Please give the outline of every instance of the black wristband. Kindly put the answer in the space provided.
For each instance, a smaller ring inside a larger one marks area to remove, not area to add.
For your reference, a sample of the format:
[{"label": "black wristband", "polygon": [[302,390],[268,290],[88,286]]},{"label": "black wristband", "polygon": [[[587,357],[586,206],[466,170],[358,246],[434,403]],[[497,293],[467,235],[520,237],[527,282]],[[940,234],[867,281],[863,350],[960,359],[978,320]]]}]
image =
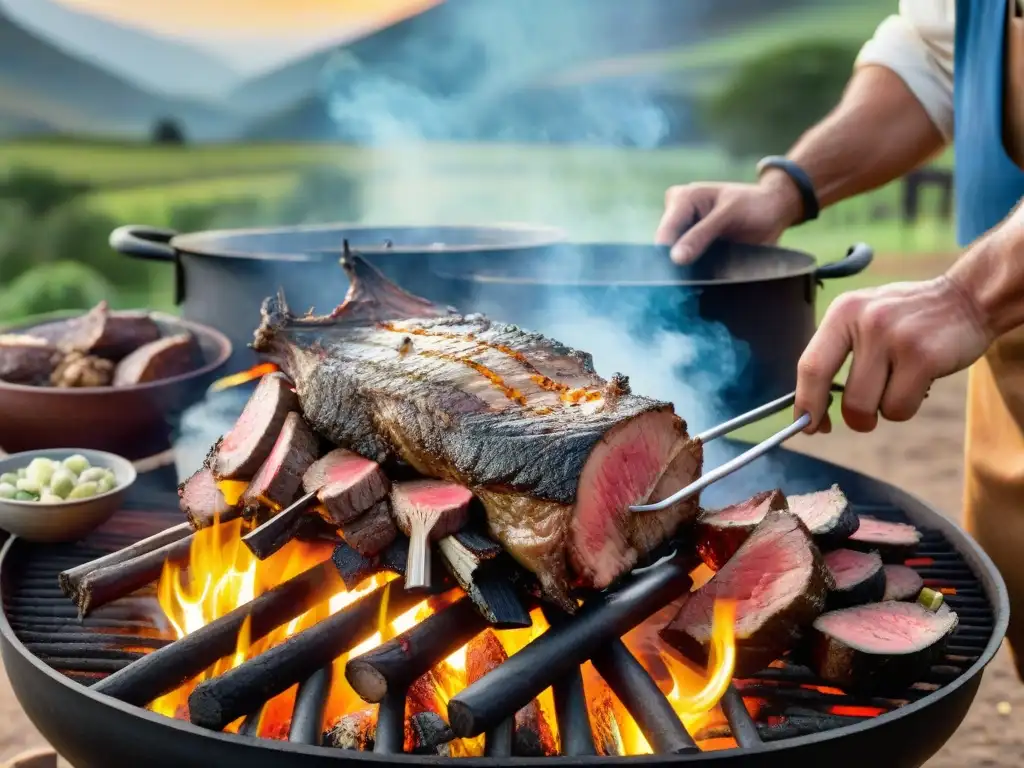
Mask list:
[{"label": "black wristband", "polygon": [[767,170],[772,168],[780,170],[788,175],[797,188],[801,197],[803,208],[803,216],[798,223],[802,223],[816,219],[820,212],[820,204],[812,182],[807,173],[798,165],[784,156],[769,156],[760,160],[757,165],[757,172],[759,177]]}]

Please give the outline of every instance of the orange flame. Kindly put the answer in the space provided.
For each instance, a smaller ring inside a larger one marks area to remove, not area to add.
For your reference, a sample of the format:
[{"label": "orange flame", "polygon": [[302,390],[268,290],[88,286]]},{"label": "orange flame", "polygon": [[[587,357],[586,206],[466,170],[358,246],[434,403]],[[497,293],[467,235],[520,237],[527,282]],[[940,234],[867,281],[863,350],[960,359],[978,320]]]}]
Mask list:
[{"label": "orange flame", "polygon": [[261,363],[245,371],[223,377],[210,385],[209,392],[216,392],[242,385],[260,378],[264,375],[279,371],[278,365],[271,363]]}]

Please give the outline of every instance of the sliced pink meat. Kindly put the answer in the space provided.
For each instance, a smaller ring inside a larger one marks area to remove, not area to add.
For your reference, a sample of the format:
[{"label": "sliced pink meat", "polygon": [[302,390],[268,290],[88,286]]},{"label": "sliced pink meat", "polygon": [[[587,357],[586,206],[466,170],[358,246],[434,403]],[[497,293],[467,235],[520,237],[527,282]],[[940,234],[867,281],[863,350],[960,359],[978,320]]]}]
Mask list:
[{"label": "sliced pink meat", "polygon": [[842,608],[881,600],[885,591],[885,577],[881,557],[876,553],[867,553],[846,549],[840,549],[824,554],[825,563],[833,577],[835,584],[829,595],[828,608]]},{"label": "sliced pink meat", "polygon": [[924,586],[922,577],[913,569],[907,566],[891,564],[883,566],[886,579],[886,585],[883,600],[915,601],[920,593]]},{"label": "sliced pink meat", "polygon": [[262,377],[235,424],[214,449],[210,464],[215,477],[219,479],[231,479],[250,480],[268,457],[289,413],[298,410],[298,400],[287,377],[279,373],[273,373]]},{"label": "sliced pink meat", "polygon": [[921,534],[913,525],[902,523],[885,521],[870,516],[860,515],[860,525],[847,541],[846,546],[863,551],[877,551],[885,561],[898,563],[913,555],[921,540]]},{"label": "sliced pink meat", "polygon": [[327,521],[336,525],[343,525],[369,510],[387,495],[390,484],[379,464],[346,449],[335,449],[312,464],[303,476],[303,488],[307,493],[316,491]]},{"label": "sliced pink meat", "polygon": [[718,510],[709,510],[702,513],[698,519],[697,528],[697,545],[699,553],[707,566],[713,570],[720,570],[737,551],[770,510],[788,510],[787,499],[779,489],[759,493],[744,501]]}]

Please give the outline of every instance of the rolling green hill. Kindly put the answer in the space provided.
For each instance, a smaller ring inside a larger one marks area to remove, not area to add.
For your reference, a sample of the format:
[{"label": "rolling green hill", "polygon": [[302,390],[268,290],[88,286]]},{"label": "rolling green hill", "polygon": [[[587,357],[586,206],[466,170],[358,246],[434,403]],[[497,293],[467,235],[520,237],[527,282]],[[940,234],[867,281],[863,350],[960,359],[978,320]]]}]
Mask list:
[{"label": "rolling green hill", "polygon": [[99,133],[127,136],[147,134],[155,120],[162,116],[171,116],[183,123],[189,136],[199,139],[218,139],[233,136],[237,126],[235,119],[218,108],[200,101],[157,96],[131,84],[106,70],[75,57],[34,35],[0,13],[0,108],[29,125],[48,124],[58,131],[70,133]]}]

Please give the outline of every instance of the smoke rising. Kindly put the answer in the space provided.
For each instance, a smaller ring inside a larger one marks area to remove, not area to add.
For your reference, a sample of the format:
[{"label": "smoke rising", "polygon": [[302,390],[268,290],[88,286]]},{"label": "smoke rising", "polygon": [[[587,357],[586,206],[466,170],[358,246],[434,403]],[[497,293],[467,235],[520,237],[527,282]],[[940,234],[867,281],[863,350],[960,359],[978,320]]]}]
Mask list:
[{"label": "smoke rising", "polygon": [[[438,161],[437,142],[493,142],[471,150],[492,171],[493,183],[522,191],[516,213],[532,223],[561,226],[570,231],[601,231],[610,212],[579,199],[579,177],[567,181],[562,169],[528,173],[502,152],[501,142],[563,143],[567,155],[582,145],[653,150],[678,140],[681,128],[693,122],[687,101],[665,97],[658,83],[640,78],[621,78],[607,83],[568,78],[558,89],[550,87],[553,72],[573,72],[590,60],[670,45],[698,37],[720,7],[709,0],[669,3],[658,0],[515,0],[449,0],[426,13],[415,34],[396,28],[378,36],[377,46],[355,44],[337,53],[323,70],[317,87],[339,140],[383,148],[391,162],[383,170],[368,162],[361,174],[361,221],[393,224],[466,223],[440,219],[446,189],[458,189],[461,159]],[[495,307],[464,300],[459,310],[485,312],[495,319],[516,323],[593,354],[597,371],[607,378],[617,371],[629,376],[634,392],[672,402],[693,434],[735,415],[723,396],[749,363],[749,350],[731,338],[724,327],[699,318],[695,295],[619,291],[599,307],[570,290],[547,290],[529,307]],[[612,202],[614,222],[626,222],[630,232],[653,233],[657,222],[649,202],[637,201],[633,153],[623,152],[616,163],[601,165],[607,175],[592,180]],[[785,483],[774,462],[762,461],[705,493],[708,503],[722,503]],[[532,277],[571,285],[590,278],[585,252],[567,253]],[[668,282],[678,277],[667,258],[652,258],[640,280]],[[722,443],[712,443],[706,449],[706,467],[718,465],[733,455]],[[484,199],[475,210],[488,209],[490,221],[507,221],[507,213]],[[411,272],[400,281],[411,292],[425,292],[420,275]],[[289,292],[295,306],[330,306]],[[309,296],[322,296],[323,286],[310,286]],[[445,186],[436,191],[427,180],[443,179]],[[449,146],[444,157],[456,157],[457,149]],[[661,198],[662,189],[643,192]]]}]

